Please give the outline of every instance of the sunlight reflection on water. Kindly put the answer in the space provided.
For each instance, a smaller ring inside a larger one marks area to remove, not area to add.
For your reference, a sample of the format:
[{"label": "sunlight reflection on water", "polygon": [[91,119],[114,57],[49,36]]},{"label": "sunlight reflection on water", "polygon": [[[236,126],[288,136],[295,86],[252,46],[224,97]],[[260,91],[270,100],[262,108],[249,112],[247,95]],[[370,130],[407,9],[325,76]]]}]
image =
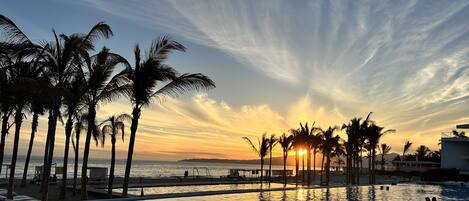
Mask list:
[{"label": "sunlight reflection on water", "polygon": [[[381,190],[379,185],[374,186],[346,187],[313,189],[304,189],[281,191],[262,192],[252,193],[230,194],[206,196],[190,197],[190,200],[195,200],[199,201],[204,200],[241,200],[245,201],[252,200],[268,201],[272,200],[280,200],[284,201],[289,200],[299,200],[297,201],[311,200],[368,200],[372,201],[377,200],[383,201],[392,200],[399,200],[416,201],[425,200],[425,197],[435,197],[439,200],[466,200],[469,196],[469,188],[457,186],[421,185],[412,184],[401,184],[394,186],[390,186],[389,191]],[[164,199],[167,200],[188,200],[187,196],[186,198]]]}]

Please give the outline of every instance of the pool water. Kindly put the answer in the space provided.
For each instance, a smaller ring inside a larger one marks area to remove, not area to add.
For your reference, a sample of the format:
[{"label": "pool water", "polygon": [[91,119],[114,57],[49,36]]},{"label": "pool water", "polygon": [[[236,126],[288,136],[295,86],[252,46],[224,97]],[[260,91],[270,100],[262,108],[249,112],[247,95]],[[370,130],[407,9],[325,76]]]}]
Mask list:
[{"label": "pool water", "polygon": [[355,200],[359,201],[364,200],[375,201],[373,200],[385,201],[389,200],[408,201],[420,201],[425,200],[425,197],[435,197],[439,200],[469,200],[469,187],[461,187],[456,185],[452,186],[429,185],[407,184],[398,184],[400,185],[390,186],[390,190],[380,190],[380,185],[372,186],[348,187],[327,188],[307,189],[261,192],[252,193],[230,194],[217,195],[166,199],[164,200],[194,200],[198,201],[207,200],[240,200],[244,201],[255,200],[263,201],[292,200],[296,200],[300,201],[307,200]]},{"label": "pool water", "polygon": [[[170,194],[177,193],[201,192],[214,191],[237,190],[257,189],[261,188],[260,184],[256,183],[252,184],[229,184],[207,185],[196,185],[182,186],[160,187],[145,187],[143,188],[145,196],[152,195]],[[283,188],[284,186],[283,184],[273,183],[269,185],[267,184],[263,184],[263,189],[270,188]],[[129,188],[128,193],[132,195],[141,195],[141,188]],[[123,189],[115,189],[112,191],[116,192],[121,193]],[[294,187],[294,185],[287,185],[287,187]]]}]

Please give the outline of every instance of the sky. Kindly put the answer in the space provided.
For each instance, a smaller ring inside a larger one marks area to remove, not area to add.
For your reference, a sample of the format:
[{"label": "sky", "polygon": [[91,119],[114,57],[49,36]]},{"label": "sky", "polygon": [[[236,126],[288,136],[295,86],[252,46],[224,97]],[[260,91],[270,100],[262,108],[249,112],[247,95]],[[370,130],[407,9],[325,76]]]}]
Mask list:
[{"label": "sky", "polygon": [[[200,1],[178,0],[166,1],[104,0],[70,1],[47,0],[43,1],[5,1],[0,8],[0,13],[9,17],[34,41],[52,40],[52,29],[62,33],[86,32],[97,22],[104,21],[110,25],[114,33],[112,38],[98,41],[97,47],[105,46],[133,61],[133,48],[136,43],[146,50],[153,39],[166,34],[187,47],[187,52],[172,54],[167,63],[181,72],[201,72],[211,77],[218,85],[214,90],[189,93],[156,101],[143,111],[137,135],[135,159],[158,160],[176,160],[188,158],[224,158],[239,159],[256,157],[242,139],[243,135],[255,139],[264,132],[277,135],[299,126],[299,122],[315,122],[317,126],[341,125],[354,117],[363,117],[372,112],[372,119],[385,128],[396,129],[396,133],[384,136],[381,141],[392,146],[392,152],[400,153],[406,139],[417,145],[423,144],[435,150],[439,148],[438,142],[443,132],[451,131],[457,124],[469,122],[469,1],[419,1],[415,0],[389,1],[284,1],[218,0]],[[121,98],[113,102],[100,105],[97,118],[101,120],[113,114],[132,113],[128,99]],[[44,147],[47,117],[41,117],[33,153],[41,153]],[[29,115],[23,126],[20,144],[20,153],[26,152],[29,137],[30,119]],[[92,146],[91,157],[104,158],[109,156],[110,144],[102,148]],[[63,125],[57,127],[56,153],[62,155],[64,142]],[[117,144],[118,159],[125,159],[128,139]],[[11,149],[12,134],[7,139],[7,150]]]}]

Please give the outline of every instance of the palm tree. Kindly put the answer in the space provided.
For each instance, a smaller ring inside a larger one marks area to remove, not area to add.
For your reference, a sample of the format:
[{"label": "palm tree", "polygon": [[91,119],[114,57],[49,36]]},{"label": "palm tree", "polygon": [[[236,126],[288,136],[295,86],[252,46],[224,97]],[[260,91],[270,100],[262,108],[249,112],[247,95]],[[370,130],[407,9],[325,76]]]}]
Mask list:
[{"label": "palm tree", "polygon": [[86,130],[87,128],[87,115],[85,114],[80,114],[82,115],[78,115],[76,121],[74,125],[74,131],[72,138],[72,144],[74,151],[75,156],[74,157],[74,171],[73,176],[73,195],[76,195],[77,185],[78,166],[79,154],[80,137],[82,130]]},{"label": "palm tree", "polygon": [[316,157],[317,153],[322,145],[322,141],[319,134],[314,134],[316,135],[311,135],[309,138],[310,147],[312,147],[313,155],[313,181],[315,180],[316,172]]},{"label": "palm tree", "polygon": [[48,105],[49,111],[48,128],[45,146],[44,157],[43,171],[41,187],[42,195],[41,200],[48,200],[48,186],[54,150],[55,137],[57,121],[60,114],[60,110],[62,105],[62,100],[64,88],[76,72],[79,71],[83,63],[89,63],[90,61],[88,51],[94,50],[94,41],[102,37],[107,38],[111,36],[112,32],[107,24],[100,22],[93,26],[87,34],[76,33],[69,36],[62,34],[59,36],[53,31],[55,41],[45,45],[44,47],[45,51],[44,56],[48,66],[47,73],[53,88],[49,91],[50,95],[50,104]]},{"label": "palm tree", "polygon": [[88,107],[87,116],[88,117],[87,121],[88,125],[84,148],[84,153],[83,157],[81,181],[81,199],[87,199],[87,174],[88,162],[91,138],[93,138],[97,143],[99,137],[98,130],[95,122],[96,120],[96,107],[101,103],[112,100],[120,95],[124,94],[125,92],[128,80],[123,73],[113,74],[115,67],[120,64],[128,65],[127,61],[119,55],[109,52],[109,49],[104,47],[99,53],[91,57],[90,56],[90,61],[83,73],[84,77],[85,92],[84,101]]},{"label": "palm tree", "polygon": [[269,139],[269,153],[270,157],[269,158],[269,170],[268,174],[269,182],[271,181],[271,174],[272,158],[272,151],[275,146],[278,142],[276,136],[275,138],[275,134],[272,134]]},{"label": "palm tree", "polygon": [[65,147],[64,152],[63,171],[61,188],[59,196],[59,199],[64,199],[66,195],[67,172],[68,166],[68,159],[70,143],[74,122],[75,119],[79,116],[83,101],[84,91],[85,93],[85,87],[83,84],[85,81],[81,73],[77,73],[67,86],[65,88],[66,90],[64,94],[64,99],[63,99],[67,116],[67,119],[65,129]]},{"label": "palm tree", "polygon": [[299,154],[303,144],[303,137],[300,132],[300,129],[291,129],[290,131],[292,139],[292,145],[291,145],[295,152],[295,181],[296,185],[298,185],[299,167]]},{"label": "palm tree", "polygon": [[278,140],[278,141],[282,148],[283,156],[283,171],[284,185],[286,185],[287,181],[286,169],[288,154],[289,151],[292,147],[292,136],[288,136],[284,133],[283,133]]},{"label": "palm tree", "polygon": [[401,159],[401,161],[404,160],[406,154],[411,147],[412,146],[412,142],[408,141],[406,141],[404,145],[403,152]]},{"label": "palm tree", "polygon": [[304,127],[300,122],[300,132],[304,139],[305,140],[304,145],[306,147],[307,163],[307,185],[310,185],[311,183],[311,151],[313,147],[313,149],[318,146],[317,145],[315,141],[314,143],[314,136],[315,136],[314,132],[316,132],[317,128],[314,127],[315,121],[310,128],[308,125],[308,123],[305,123]]},{"label": "palm tree", "polygon": [[108,193],[110,198],[112,198],[112,190],[114,178],[115,160],[115,152],[116,136],[120,133],[122,137],[122,141],[124,141],[125,129],[125,123],[126,121],[130,121],[132,117],[130,115],[126,114],[121,114],[119,115],[114,115],[105,120],[100,124],[101,128],[101,137],[103,145],[104,145],[106,135],[110,135],[111,139],[111,163],[109,176],[108,189]]},{"label": "palm tree", "polygon": [[260,178],[261,184],[263,181],[263,170],[264,160],[265,156],[269,153],[269,138],[266,137],[266,133],[265,132],[259,140],[258,138],[258,143],[257,147],[248,137],[243,137],[243,138],[251,147],[254,152],[259,156],[260,160],[261,169],[260,171],[261,175]]},{"label": "palm tree", "polygon": [[386,144],[381,144],[381,171],[384,171],[385,169],[384,167],[386,162],[384,156],[390,152],[391,148],[392,147]]},{"label": "palm tree", "polygon": [[[208,77],[200,73],[179,75],[171,66],[164,64],[171,52],[178,51],[184,51],[185,47],[167,36],[163,36],[152,43],[146,57],[142,60],[139,46],[137,44],[134,50],[135,60],[135,65],[124,70],[125,73],[132,82],[128,88],[127,94],[131,101],[133,106],[131,128],[130,126],[131,134],[130,132],[128,155],[127,159],[122,193],[123,197],[127,196],[128,187],[136,134],[141,113],[142,107],[149,105],[152,99],[167,95],[171,95],[175,96],[190,90],[210,89],[215,87],[215,83]],[[170,82],[158,89],[156,87],[159,82]]]},{"label": "palm tree", "polygon": [[466,136],[464,131],[459,132],[456,130],[452,130],[452,132],[453,136],[458,137],[466,138],[468,136]]},{"label": "palm tree", "polygon": [[31,132],[29,144],[25,162],[24,166],[23,175],[21,182],[21,186],[23,187],[26,185],[27,175],[31,155],[36,133],[37,132],[38,122],[39,115],[43,115],[45,111],[45,104],[43,95],[46,94],[43,90],[45,88],[41,88],[37,87],[35,89],[32,93],[33,99],[30,106],[32,114],[33,114],[31,122]]},{"label": "palm tree", "polygon": [[[323,158],[325,158],[325,175],[326,173],[325,181],[325,185],[329,185],[330,172],[331,154],[334,150],[335,149],[339,147],[339,144],[340,138],[338,135],[334,136],[335,131],[339,129],[340,128],[336,126],[334,127],[330,127],[326,130],[321,130],[322,137],[323,141],[322,148]],[[321,178],[321,182],[322,184],[322,180]],[[337,154],[339,153],[338,151]]]},{"label": "palm tree", "polygon": [[376,149],[382,136],[388,133],[394,133],[395,131],[394,129],[390,129],[383,131],[384,127],[381,127],[377,125],[373,122],[366,129],[366,139],[368,140],[370,157],[371,158],[370,169],[370,184],[374,184],[375,182],[375,167]]},{"label": "palm tree", "polygon": [[11,62],[8,62],[5,73],[9,76],[10,82],[10,94],[2,94],[6,96],[10,95],[13,101],[11,105],[14,109],[14,119],[15,129],[13,143],[13,149],[10,167],[10,173],[8,185],[7,198],[9,199],[13,199],[13,191],[15,178],[15,174],[20,134],[24,114],[23,113],[32,99],[32,95],[31,91],[36,85],[35,83],[42,73],[42,65],[38,65],[39,61],[33,58],[38,58],[38,46],[32,43],[20,29],[10,20],[4,16],[0,16],[0,26],[12,41],[17,41],[17,45],[13,45],[21,48],[15,49],[18,50],[11,55]]},{"label": "palm tree", "polygon": [[427,156],[431,151],[429,148],[424,145],[421,145],[417,148],[416,153],[416,157],[417,161],[424,161]]}]

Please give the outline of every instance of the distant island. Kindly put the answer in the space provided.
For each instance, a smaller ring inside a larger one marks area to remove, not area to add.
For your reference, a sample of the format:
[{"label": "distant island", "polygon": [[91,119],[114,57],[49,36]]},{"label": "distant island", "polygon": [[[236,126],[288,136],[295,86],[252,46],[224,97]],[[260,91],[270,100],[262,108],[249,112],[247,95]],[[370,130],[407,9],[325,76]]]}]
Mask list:
[{"label": "distant island", "polygon": [[[227,163],[246,164],[258,164],[260,163],[259,159],[238,160],[234,159],[220,159],[200,158],[195,158],[193,159],[185,159],[177,161],[179,162],[192,162],[211,163]],[[272,165],[283,165],[283,158],[281,157],[273,157],[272,160]],[[289,157],[288,162],[290,164],[294,164],[294,157],[293,157],[290,159]],[[266,158],[265,161],[266,164],[268,164],[270,159]]]},{"label": "distant island", "polygon": [[[259,159],[249,159],[245,160],[233,159],[225,159],[205,158],[195,158],[191,159],[185,159],[177,161],[179,162],[189,162],[210,163],[226,163],[245,164],[258,164],[260,163]],[[272,160],[272,165],[283,165],[283,158],[281,157],[273,157]],[[398,154],[396,153],[385,154],[385,160],[388,162],[392,161]],[[287,165],[294,166],[295,162],[294,159],[294,155],[290,157],[288,157]],[[318,154],[316,160],[316,164],[318,167],[322,164],[320,163],[321,159],[320,154]],[[364,160],[363,163],[366,168],[369,160]],[[269,164],[269,158],[265,158],[265,164]],[[377,160],[381,160],[381,155],[377,154]]]}]

